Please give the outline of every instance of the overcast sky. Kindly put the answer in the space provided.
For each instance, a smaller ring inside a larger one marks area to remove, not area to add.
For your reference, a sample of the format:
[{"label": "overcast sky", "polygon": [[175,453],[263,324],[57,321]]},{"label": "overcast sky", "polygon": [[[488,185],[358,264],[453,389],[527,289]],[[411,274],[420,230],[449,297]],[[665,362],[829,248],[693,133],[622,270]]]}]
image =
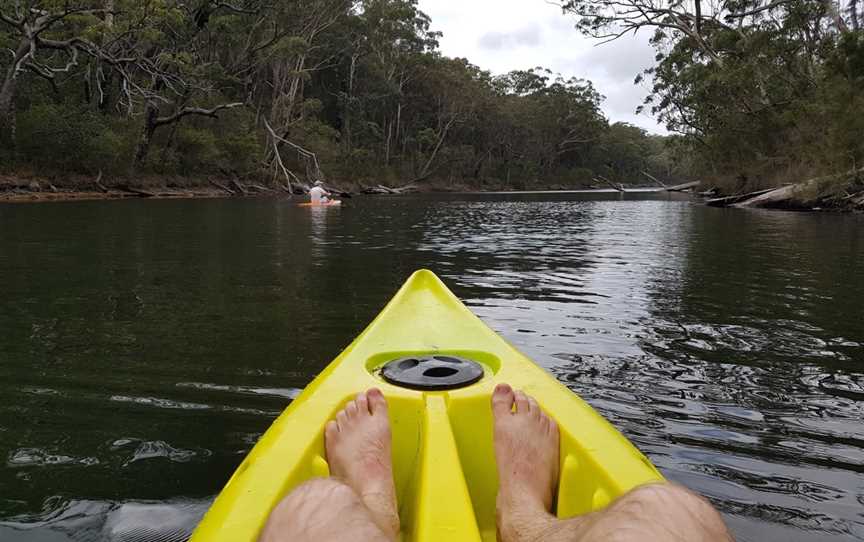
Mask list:
[{"label": "overcast sky", "polygon": [[432,18],[432,29],[443,32],[440,49],[446,56],[468,58],[473,64],[497,74],[540,66],[546,67],[567,77],[573,76],[590,79],[605,98],[603,109],[610,121],[624,121],[657,133],[666,133],[647,112],[637,116],[635,110],[647,94],[647,82],[637,86],[632,81],[640,72],[653,64],[654,53],[648,42],[648,34],[625,38],[597,47],[596,41],[583,37],[575,30],[573,19],[562,14],[560,8],[543,0],[419,0],[420,8]]}]

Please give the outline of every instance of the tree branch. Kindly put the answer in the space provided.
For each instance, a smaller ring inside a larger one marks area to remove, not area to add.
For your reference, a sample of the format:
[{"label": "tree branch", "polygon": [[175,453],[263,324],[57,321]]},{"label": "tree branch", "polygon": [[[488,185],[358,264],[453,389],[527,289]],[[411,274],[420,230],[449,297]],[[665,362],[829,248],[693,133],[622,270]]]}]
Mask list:
[{"label": "tree branch", "polygon": [[205,116],[213,118],[218,118],[216,113],[222,110],[243,106],[243,102],[234,102],[236,103],[222,104],[213,108],[209,109],[190,107],[184,107],[172,115],[163,117],[158,117],[153,124],[157,127],[174,123],[186,116],[192,115]]},{"label": "tree branch", "polygon": [[16,20],[2,12],[0,12],[0,21],[4,22],[9,25],[15,28],[21,28],[25,20],[23,19]]},{"label": "tree branch", "polygon": [[794,0],[775,0],[775,1],[748,11],[728,14],[724,16],[724,19],[729,20],[746,17],[760,13],[764,11],[770,10],[785,4],[791,3]]},{"label": "tree branch", "polygon": [[257,14],[259,10],[241,8],[233,5],[226,2],[217,2],[214,9],[224,8],[230,11],[241,14]]}]

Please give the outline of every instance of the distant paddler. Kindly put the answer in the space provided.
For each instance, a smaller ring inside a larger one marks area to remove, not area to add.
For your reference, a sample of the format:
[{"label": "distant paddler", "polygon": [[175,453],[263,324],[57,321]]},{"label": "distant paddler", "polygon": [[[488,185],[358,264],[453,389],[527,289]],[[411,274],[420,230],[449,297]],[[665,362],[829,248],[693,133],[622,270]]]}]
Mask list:
[{"label": "distant paddler", "polygon": [[319,180],[314,182],[313,188],[311,188],[309,192],[310,202],[311,205],[333,205],[341,203],[337,200],[332,200],[329,198],[333,195],[325,189],[322,181]]}]

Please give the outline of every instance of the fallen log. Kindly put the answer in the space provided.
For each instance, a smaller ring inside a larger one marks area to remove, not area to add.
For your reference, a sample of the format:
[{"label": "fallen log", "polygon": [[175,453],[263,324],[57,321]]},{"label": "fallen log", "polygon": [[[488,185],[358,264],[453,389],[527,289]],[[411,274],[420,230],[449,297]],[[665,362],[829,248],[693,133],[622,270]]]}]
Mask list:
[{"label": "fallen log", "polygon": [[416,185],[410,183],[400,187],[392,188],[381,184],[371,187],[364,187],[362,191],[364,194],[379,195],[398,195],[413,191],[417,189]]},{"label": "fallen log", "polygon": [[109,190],[101,183],[101,180],[103,176],[103,172],[100,170],[97,177],[96,178],[93,182],[94,186],[104,193],[108,193]]},{"label": "fallen log", "polygon": [[787,201],[794,199],[795,193],[801,187],[798,185],[788,185],[772,189],[755,196],[733,204],[734,207],[747,207],[762,206],[767,204],[776,203]]},{"label": "fallen log", "polygon": [[261,185],[253,183],[249,184],[249,188],[258,192],[268,192],[272,190]]},{"label": "fallen log", "polygon": [[229,186],[230,186],[243,195],[247,195],[248,191],[243,185],[239,183],[236,179],[232,179],[229,184]]},{"label": "fallen log", "polygon": [[210,184],[232,195],[236,194],[234,190],[233,190],[227,186],[212,179],[208,179],[209,183]]},{"label": "fallen log", "polygon": [[598,174],[593,180],[602,182],[608,185],[614,189],[620,192],[625,193],[626,191],[623,186],[624,185],[619,184],[617,185],[608,179]]},{"label": "fallen log", "polygon": [[775,190],[777,188],[769,188],[747,193],[709,199],[705,201],[705,205],[716,207],[725,207]]},{"label": "fallen log", "polygon": [[658,184],[662,187],[668,189],[669,187],[664,183],[655,177],[643,170],[641,173],[646,177],[651,180]]},{"label": "fallen log", "polygon": [[142,197],[155,197],[156,194],[145,190],[139,189],[126,185],[118,185],[116,188],[122,191],[130,193]]},{"label": "fallen log", "polygon": [[673,192],[684,191],[699,186],[701,183],[701,181],[693,181],[677,185],[666,187],[666,191]]},{"label": "fallen log", "polygon": [[364,188],[363,193],[372,195],[391,194],[396,193],[388,187],[379,184],[379,185]]},{"label": "fallen log", "polygon": [[831,191],[830,187],[839,179],[847,177],[851,180],[864,173],[864,167],[843,172],[811,179],[795,184],[789,184],[735,204],[736,207],[780,207],[794,209],[807,209],[825,200],[824,194],[826,187]]}]

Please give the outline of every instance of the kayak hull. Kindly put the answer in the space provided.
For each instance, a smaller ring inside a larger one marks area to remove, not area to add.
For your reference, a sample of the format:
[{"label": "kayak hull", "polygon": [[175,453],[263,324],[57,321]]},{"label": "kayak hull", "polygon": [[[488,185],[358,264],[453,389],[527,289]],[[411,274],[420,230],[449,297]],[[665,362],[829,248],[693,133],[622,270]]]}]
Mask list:
[{"label": "kayak hull", "polygon": [[[356,393],[374,386],[380,388],[388,400],[393,439],[393,462],[403,541],[495,541],[495,502],[497,479],[492,439],[491,393],[497,383],[505,382],[530,394],[557,421],[560,431],[560,475],[556,514],[565,518],[601,509],[617,497],[642,484],[664,481],[658,471],[640,452],[590,406],[506,342],[467,309],[431,271],[415,272],[376,319],[320,374],[272,425],[237,469],[192,536],[193,542],[220,541],[254,541],[277,501],[306,480],[329,475],[324,448],[323,427]],[[472,359],[480,364],[484,373],[478,382],[460,389],[430,392],[405,389],[389,383],[380,376],[381,366],[398,357],[445,354]]]},{"label": "kayak hull", "polygon": [[315,203],[307,202],[298,204],[298,206],[303,207],[337,207],[342,205],[342,200],[332,200],[325,203]]}]

